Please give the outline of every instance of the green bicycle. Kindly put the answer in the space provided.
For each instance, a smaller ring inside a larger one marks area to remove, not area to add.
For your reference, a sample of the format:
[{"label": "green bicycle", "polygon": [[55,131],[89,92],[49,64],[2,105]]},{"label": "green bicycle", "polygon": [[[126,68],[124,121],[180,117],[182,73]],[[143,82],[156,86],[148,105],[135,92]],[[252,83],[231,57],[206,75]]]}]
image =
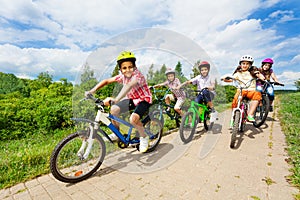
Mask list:
[{"label": "green bicycle", "polygon": [[[205,130],[209,130],[209,128],[213,126],[213,122],[210,122],[210,112],[209,108],[205,103],[201,104],[197,103],[193,99],[190,106],[187,111],[182,118],[179,131],[181,140],[185,143],[189,143],[193,138],[198,123],[199,123],[203,122]],[[205,90],[209,90],[206,88],[201,89],[203,90],[196,90],[196,92],[204,93],[202,92]]]}]

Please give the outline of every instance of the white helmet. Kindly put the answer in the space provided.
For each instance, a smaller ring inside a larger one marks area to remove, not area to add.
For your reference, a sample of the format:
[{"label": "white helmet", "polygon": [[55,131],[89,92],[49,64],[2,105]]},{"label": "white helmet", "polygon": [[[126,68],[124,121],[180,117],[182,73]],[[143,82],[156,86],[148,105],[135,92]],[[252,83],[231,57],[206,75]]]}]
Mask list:
[{"label": "white helmet", "polygon": [[173,69],[169,68],[168,68],[165,73],[165,75],[167,75],[173,73],[175,76],[175,71]]},{"label": "white helmet", "polygon": [[240,65],[242,61],[247,61],[251,63],[251,66],[253,64],[254,60],[252,56],[250,55],[243,55],[240,59],[239,63]]}]

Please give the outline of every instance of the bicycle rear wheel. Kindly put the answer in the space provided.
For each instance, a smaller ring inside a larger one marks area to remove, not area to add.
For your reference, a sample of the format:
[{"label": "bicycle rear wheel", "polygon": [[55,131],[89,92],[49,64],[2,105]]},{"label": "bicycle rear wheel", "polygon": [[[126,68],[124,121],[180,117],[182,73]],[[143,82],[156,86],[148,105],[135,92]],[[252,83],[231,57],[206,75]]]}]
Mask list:
[{"label": "bicycle rear wheel", "polygon": [[198,119],[193,112],[186,112],[182,118],[179,133],[180,131],[180,136],[181,140],[185,143],[189,143],[192,140],[195,133],[196,127],[198,123]]},{"label": "bicycle rear wheel", "polygon": [[151,152],[152,151],[156,148],[160,141],[162,137],[163,129],[163,128],[160,121],[157,119],[151,119],[144,125],[145,131],[149,136],[149,146],[147,152]]},{"label": "bicycle rear wheel", "polygon": [[[71,134],[65,138],[57,145],[52,153],[50,160],[50,168],[51,172],[55,178],[63,182],[73,183],[81,181],[89,177],[99,168],[103,161],[106,153],[106,147],[102,137],[95,133],[93,134],[92,145],[90,149],[89,148],[88,140],[90,132],[88,128],[87,130],[79,131]],[[84,154],[90,150],[86,158],[84,158]]]},{"label": "bicycle rear wheel", "polygon": [[234,148],[235,147],[236,139],[237,135],[239,131],[239,123],[241,115],[240,111],[235,111],[232,131],[230,144],[230,148]]},{"label": "bicycle rear wheel", "polygon": [[255,122],[253,122],[253,125],[258,128],[259,127],[264,123],[268,115],[269,110],[270,106],[270,102],[268,96],[264,94],[262,96],[261,105],[258,106],[255,112],[254,119],[255,117]]}]

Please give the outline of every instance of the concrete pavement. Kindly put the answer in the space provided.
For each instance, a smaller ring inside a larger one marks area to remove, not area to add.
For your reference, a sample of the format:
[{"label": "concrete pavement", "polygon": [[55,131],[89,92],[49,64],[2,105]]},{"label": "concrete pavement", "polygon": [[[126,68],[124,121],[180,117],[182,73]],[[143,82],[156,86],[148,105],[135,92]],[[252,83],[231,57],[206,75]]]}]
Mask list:
[{"label": "concrete pavement", "polygon": [[86,180],[76,184],[63,183],[55,180],[51,174],[45,175],[0,191],[0,199],[10,200],[15,199],[36,199],[41,200],[66,199],[106,199],[110,200],[161,199],[188,199],[241,200],[255,199],[268,200],[288,200],[293,199],[293,194],[300,191],[289,185],[285,177],[290,174],[288,165],[285,161],[288,153],[283,150],[286,146],[284,135],[281,131],[280,124],[275,113],[270,113],[266,125],[258,129],[248,124],[245,132],[241,137],[238,147],[234,149],[229,149],[230,131],[228,130],[230,110],[219,115],[219,119],[215,124],[213,130],[205,133],[202,126],[198,126],[198,133],[190,144],[185,145],[181,142],[177,131],[163,137],[161,142],[156,151],[142,155],[133,148],[128,148],[112,154],[107,155],[103,164],[93,176]]}]

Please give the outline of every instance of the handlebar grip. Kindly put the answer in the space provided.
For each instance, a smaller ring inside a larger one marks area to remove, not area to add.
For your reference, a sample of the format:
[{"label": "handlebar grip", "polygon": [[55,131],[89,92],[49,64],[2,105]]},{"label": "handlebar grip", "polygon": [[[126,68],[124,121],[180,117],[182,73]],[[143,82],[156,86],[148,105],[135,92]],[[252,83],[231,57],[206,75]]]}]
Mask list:
[{"label": "handlebar grip", "polygon": [[275,81],[274,85],[284,86],[285,85],[277,82],[276,83]]}]

